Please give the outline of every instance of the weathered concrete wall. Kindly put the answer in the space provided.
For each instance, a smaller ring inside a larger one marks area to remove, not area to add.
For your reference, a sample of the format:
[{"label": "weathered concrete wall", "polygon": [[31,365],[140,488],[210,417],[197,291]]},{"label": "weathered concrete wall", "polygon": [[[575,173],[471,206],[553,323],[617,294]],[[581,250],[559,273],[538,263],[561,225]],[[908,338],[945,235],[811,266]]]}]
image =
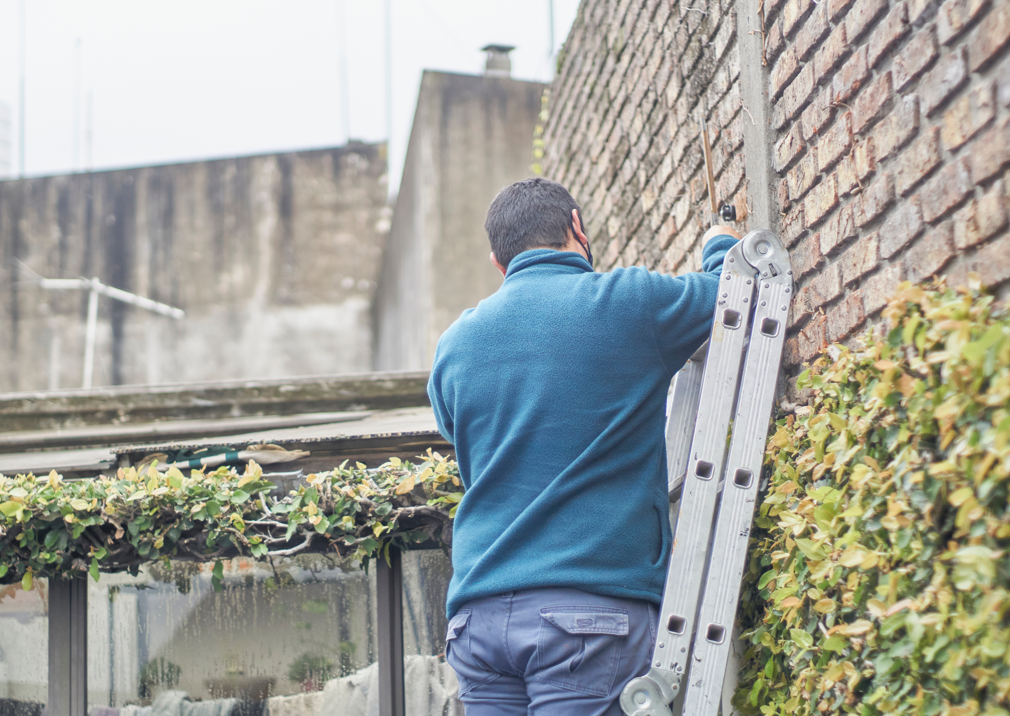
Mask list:
[{"label": "weathered concrete wall", "polygon": [[360,372],[372,369],[371,307],[387,228],[385,145],[354,144],[333,149],[4,182],[0,182],[0,257],[5,286],[0,294],[0,393],[81,385],[87,297],[80,292],[43,291],[16,267],[15,258],[46,278],[95,276],[107,284],[184,309],[187,317],[179,322],[101,297],[94,385],[177,382]]},{"label": "weathered concrete wall", "polygon": [[[631,263],[673,272],[697,268],[708,209],[697,117],[700,107],[709,118],[719,199],[736,203],[742,228],[758,228],[758,193],[771,208],[762,227],[779,231],[790,248],[799,288],[791,315],[785,362],[794,370],[832,341],[846,340],[878,319],[886,297],[899,281],[941,274],[962,285],[971,269],[1003,295],[1010,293],[1010,238],[1007,227],[1010,151],[1010,4],[994,0],[763,0],[759,14],[752,0],[583,0],[551,91],[544,163],[546,176],[566,184],[583,206],[601,270]],[[745,158],[764,152],[767,174],[743,178]],[[764,39],[753,52],[750,38]]]},{"label": "weathered concrete wall", "polygon": [[438,337],[466,308],[472,307],[499,288],[502,278],[489,262],[490,247],[482,227],[487,207],[500,188],[530,175],[531,145],[544,88],[542,84],[509,79],[426,71],[423,76],[403,173],[377,293],[375,310],[376,330],[375,370],[421,370],[430,368]]}]

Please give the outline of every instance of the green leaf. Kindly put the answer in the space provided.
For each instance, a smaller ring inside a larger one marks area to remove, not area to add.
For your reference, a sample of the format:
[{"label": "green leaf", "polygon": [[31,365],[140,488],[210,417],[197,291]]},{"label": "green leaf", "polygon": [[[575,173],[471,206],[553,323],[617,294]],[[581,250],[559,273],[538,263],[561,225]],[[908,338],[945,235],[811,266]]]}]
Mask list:
[{"label": "green leaf", "polygon": [[813,644],[813,636],[804,630],[793,628],[795,629],[790,629],[790,638],[802,649],[810,649]]},{"label": "green leaf", "polygon": [[98,563],[97,559],[93,557],[90,564],[89,571],[90,575],[96,583],[99,581],[99,570]]},{"label": "green leaf", "polygon": [[11,501],[0,503],[0,513],[3,513],[7,517],[12,517],[22,509],[22,503]]},{"label": "green leaf", "polygon": [[33,574],[31,570],[27,570],[24,575],[21,582],[23,591],[29,591],[32,589],[33,581]]},{"label": "green leaf", "polygon": [[241,489],[236,489],[232,494],[230,500],[233,504],[241,504],[247,502],[250,498],[250,494]]}]

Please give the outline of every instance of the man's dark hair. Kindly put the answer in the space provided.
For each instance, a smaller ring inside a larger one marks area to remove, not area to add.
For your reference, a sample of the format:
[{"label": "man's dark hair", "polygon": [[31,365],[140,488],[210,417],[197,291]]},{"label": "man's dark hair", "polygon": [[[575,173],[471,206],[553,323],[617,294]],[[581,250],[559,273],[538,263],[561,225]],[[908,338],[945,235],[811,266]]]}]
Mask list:
[{"label": "man's dark hair", "polygon": [[531,248],[542,246],[561,250],[566,245],[572,225],[572,210],[578,210],[581,224],[581,211],[571,194],[559,183],[538,177],[521,180],[501,190],[489,206],[484,226],[497,261],[507,268],[511,260],[520,253]]}]

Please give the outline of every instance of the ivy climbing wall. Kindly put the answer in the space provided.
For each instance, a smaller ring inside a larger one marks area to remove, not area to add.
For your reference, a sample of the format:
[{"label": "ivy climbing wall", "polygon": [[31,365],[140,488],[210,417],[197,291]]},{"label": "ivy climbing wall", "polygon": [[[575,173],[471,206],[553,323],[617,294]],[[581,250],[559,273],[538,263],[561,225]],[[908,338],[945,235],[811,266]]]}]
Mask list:
[{"label": "ivy climbing wall", "polygon": [[[585,0],[559,59],[559,70],[548,99],[542,163],[545,176],[566,184],[583,207],[601,271],[634,264],[672,273],[697,269],[709,210],[697,116],[708,117],[719,200],[736,205],[741,232],[751,227],[758,190],[769,196],[771,227],[782,235],[791,250],[799,290],[791,312],[785,362],[793,369],[818,354],[828,342],[847,340],[878,319],[886,298],[899,282],[944,274],[953,284],[963,284],[972,270],[1004,296],[1010,291],[1010,239],[1007,228],[1010,145],[1010,4],[997,0],[765,0],[745,28],[737,25],[745,0]],[[745,154],[763,153],[770,166],[767,176],[744,176]],[[749,53],[746,37],[763,37],[761,53]],[[762,78],[760,88],[741,81],[742,70]]]}]

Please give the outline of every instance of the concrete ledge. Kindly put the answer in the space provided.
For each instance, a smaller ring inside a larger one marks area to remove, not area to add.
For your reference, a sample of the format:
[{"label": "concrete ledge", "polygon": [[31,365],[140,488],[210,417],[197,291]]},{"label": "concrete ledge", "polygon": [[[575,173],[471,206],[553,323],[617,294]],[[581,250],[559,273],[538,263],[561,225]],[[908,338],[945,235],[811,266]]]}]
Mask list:
[{"label": "concrete ledge", "polygon": [[391,409],[429,405],[426,389],[428,372],[391,372],[251,381],[246,380],[153,386],[122,386],[96,389],[12,394],[0,395],[0,432],[67,429],[95,425],[115,426],[173,420],[212,419]]}]

